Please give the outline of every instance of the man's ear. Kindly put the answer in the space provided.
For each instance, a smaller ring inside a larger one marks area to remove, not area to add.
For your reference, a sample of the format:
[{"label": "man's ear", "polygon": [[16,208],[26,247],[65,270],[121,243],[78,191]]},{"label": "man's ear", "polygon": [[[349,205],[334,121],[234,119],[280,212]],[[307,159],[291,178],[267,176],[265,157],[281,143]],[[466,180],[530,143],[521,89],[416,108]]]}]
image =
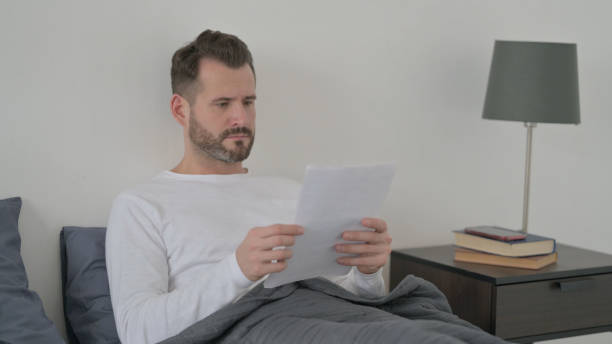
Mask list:
[{"label": "man's ear", "polygon": [[189,118],[190,110],[189,102],[181,96],[177,94],[173,94],[170,100],[170,106],[172,115],[177,122],[182,126],[186,128]]}]

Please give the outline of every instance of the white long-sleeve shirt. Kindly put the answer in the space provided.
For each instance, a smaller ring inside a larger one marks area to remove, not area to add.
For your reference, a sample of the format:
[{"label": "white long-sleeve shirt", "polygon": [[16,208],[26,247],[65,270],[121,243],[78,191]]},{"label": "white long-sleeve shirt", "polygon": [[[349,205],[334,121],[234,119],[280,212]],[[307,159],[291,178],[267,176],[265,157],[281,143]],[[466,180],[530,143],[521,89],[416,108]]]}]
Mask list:
[{"label": "white long-sleeve shirt", "polygon": [[[292,224],[295,217],[297,201],[301,186],[298,182],[286,178],[258,177],[248,174],[214,175],[187,175],[165,171],[146,183],[121,193],[114,201],[109,219],[106,240],[106,259],[112,303],[119,337],[122,342],[130,344],[155,343],[172,336],[223,307],[242,295],[253,283],[244,276],[236,260],[235,251],[251,228],[279,223]],[[327,277],[348,290],[364,296],[377,296],[386,293],[381,272],[366,276],[354,268],[347,276]]]}]

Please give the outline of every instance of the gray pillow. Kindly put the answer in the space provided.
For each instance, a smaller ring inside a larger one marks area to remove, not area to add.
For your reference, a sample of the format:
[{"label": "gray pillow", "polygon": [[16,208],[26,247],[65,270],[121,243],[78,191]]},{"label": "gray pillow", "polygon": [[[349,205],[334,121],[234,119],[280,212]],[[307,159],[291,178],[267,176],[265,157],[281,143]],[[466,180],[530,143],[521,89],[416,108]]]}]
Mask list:
[{"label": "gray pillow", "polygon": [[52,344],[64,342],[54,325],[46,316],[39,296],[34,292],[28,289],[28,282],[24,265],[20,253],[21,241],[18,229],[18,221],[22,203],[21,198],[16,197],[0,200],[0,343],[36,344],[45,343]]},{"label": "gray pillow", "polygon": [[64,227],[60,234],[60,245],[62,265],[62,285],[66,326],[69,342],[73,344],[119,343],[111,302],[105,259],[105,238],[106,228]]}]

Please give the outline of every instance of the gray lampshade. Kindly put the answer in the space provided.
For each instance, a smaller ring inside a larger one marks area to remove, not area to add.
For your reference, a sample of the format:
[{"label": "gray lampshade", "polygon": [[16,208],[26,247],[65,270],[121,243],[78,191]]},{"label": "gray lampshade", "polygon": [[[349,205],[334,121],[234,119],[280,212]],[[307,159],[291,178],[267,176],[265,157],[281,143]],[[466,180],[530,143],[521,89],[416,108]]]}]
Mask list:
[{"label": "gray lampshade", "polygon": [[496,41],[494,49],[483,113],[483,118],[527,122],[566,123],[579,124],[580,120],[579,95],[576,44],[509,41]]}]

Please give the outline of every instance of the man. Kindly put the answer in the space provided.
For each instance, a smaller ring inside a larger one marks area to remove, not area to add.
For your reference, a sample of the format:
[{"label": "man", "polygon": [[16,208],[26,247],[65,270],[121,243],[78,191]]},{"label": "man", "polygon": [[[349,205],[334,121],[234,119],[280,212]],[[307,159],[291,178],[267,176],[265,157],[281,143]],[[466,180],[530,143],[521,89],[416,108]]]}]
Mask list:
[{"label": "man", "polygon": [[[155,343],[177,334],[184,329],[234,301],[269,274],[284,270],[291,262],[291,247],[305,230],[293,223],[300,184],[285,178],[251,176],[241,163],[249,156],[255,137],[255,115],[256,81],[252,57],[246,45],[235,36],[208,30],[173,55],[171,73],[173,94],[170,101],[172,116],[183,128],[185,150],[183,158],[177,166],[158,175],[151,181],[121,193],[114,201],[109,220],[106,243],[107,265],[113,308],[119,337],[123,343]],[[350,253],[357,256],[339,258],[337,263],[353,267],[348,275],[326,277],[355,294],[366,297],[377,297],[386,293],[380,270],[389,257],[391,239],[384,220],[364,217],[362,224],[375,231],[356,231],[348,229],[342,234],[347,244],[335,245],[338,253]],[[281,245],[287,248],[273,250]]]}]

